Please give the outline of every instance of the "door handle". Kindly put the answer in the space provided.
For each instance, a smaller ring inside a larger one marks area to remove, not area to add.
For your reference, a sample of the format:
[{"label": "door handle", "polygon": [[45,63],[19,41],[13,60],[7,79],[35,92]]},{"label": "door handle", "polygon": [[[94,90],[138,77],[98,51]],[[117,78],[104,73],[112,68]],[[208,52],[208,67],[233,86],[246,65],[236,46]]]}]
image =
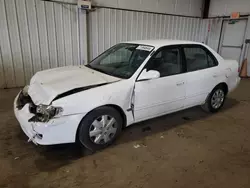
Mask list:
[{"label": "door handle", "polygon": [[213,75],[214,79],[215,78],[219,76],[216,74]]},{"label": "door handle", "polygon": [[184,84],[184,82],[180,82],[175,84],[178,86],[180,86]]}]

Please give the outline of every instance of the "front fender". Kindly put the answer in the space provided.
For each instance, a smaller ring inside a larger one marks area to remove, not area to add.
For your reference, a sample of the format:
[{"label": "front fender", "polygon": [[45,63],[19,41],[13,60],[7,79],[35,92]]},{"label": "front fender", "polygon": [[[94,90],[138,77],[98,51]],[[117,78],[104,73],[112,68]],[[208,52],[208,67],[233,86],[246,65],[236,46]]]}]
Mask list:
[{"label": "front fender", "polygon": [[133,121],[133,116],[131,116],[131,112],[128,112],[127,109],[130,109],[131,101],[131,97],[133,89],[133,83],[127,80],[122,81],[94,88],[76,93],[54,101],[52,103],[53,106],[59,106],[63,108],[63,113],[60,115],[65,116],[77,114],[86,114],[98,107],[108,105],[114,105],[120,107],[123,111],[127,118],[127,124],[131,124]]}]

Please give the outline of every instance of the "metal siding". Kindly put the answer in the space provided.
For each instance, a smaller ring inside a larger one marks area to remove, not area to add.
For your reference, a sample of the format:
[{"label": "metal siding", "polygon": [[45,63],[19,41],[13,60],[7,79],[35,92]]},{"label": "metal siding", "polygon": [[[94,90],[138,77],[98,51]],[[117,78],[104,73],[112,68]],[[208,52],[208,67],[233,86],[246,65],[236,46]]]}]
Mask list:
[{"label": "metal siding", "polygon": [[[192,40],[195,40],[206,44],[216,51],[218,51],[219,46],[222,23],[222,19],[221,18],[218,18],[214,19],[205,19],[201,20],[193,19],[191,26],[191,28],[195,28],[193,33],[192,31]],[[210,30],[208,33],[209,28],[210,26]],[[190,33],[189,31],[188,33]],[[189,38],[188,40],[190,40]]]},{"label": "metal siding", "polygon": [[87,31],[87,27],[89,27],[89,25],[87,23],[87,12],[84,10],[77,9],[78,23],[78,42],[75,42],[79,44],[78,51],[78,62],[80,62],[80,64],[86,64],[88,61],[88,55],[89,57],[88,50],[88,43],[89,37]]},{"label": "metal siding", "polygon": [[[250,50],[249,45],[248,43],[246,50],[245,58],[247,59],[247,76],[250,76],[250,61],[249,63],[250,57]],[[241,63],[241,62],[240,61],[240,63]]]},{"label": "metal siding", "polygon": [[161,13],[176,14],[180,15],[195,16],[200,17],[201,15],[201,10],[203,1],[201,0],[159,0],[155,1],[151,0],[95,0],[93,4],[99,6],[103,6],[116,8],[133,10],[146,11]]},{"label": "metal siding", "polygon": [[250,39],[250,16],[248,16],[248,19],[246,31],[246,37],[244,38],[249,39]]},{"label": "metal siding", "polygon": [[41,63],[42,69],[49,69],[50,65],[49,53],[48,38],[47,21],[45,11],[45,2],[41,1],[35,1],[36,5],[36,10],[38,26],[39,42],[41,57]]},{"label": "metal siding", "polygon": [[8,0],[6,3],[6,14],[8,19],[7,24],[8,22],[9,34],[10,42],[12,54],[13,64],[14,68],[15,80],[16,86],[20,86],[24,85],[24,73],[22,56],[20,40],[19,33],[19,29],[17,21],[17,15],[15,1],[13,0]]},{"label": "metal siding", "polygon": [[72,65],[72,47],[71,26],[70,9],[70,5],[63,5],[63,28],[64,32],[65,48],[65,65]]},{"label": "metal siding", "polygon": [[1,16],[0,23],[0,28],[1,26],[0,33],[1,51],[1,55],[3,67],[0,71],[1,71],[1,75],[4,75],[5,77],[6,84],[4,84],[6,88],[7,86],[12,87],[16,86],[16,82],[15,78],[14,67],[12,58],[12,54],[9,36],[8,26],[6,14],[5,3],[6,5],[5,1],[2,1],[2,3],[0,3],[0,18]]},{"label": "metal siding", "polygon": [[[79,60],[79,52],[80,54],[79,47],[79,23],[78,10],[76,6],[70,6],[71,27],[72,41],[72,64],[74,65],[78,65],[82,63]],[[85,23],[86,25],[86,22]]]},{"label": "metal siding", "polygon": [[250,12],[250,1],[248,0],[236,0],[238,1],[232,0],[211,0],[209,12],[209,16],[228,16],[233,12],[239,12],[242,14],[249,14]]},{"label": "metal siding", "polygon": [[200,33],[201,21],[197,19],[194,21],[196,22],[195,27],[195,39],[196,41],[200,41],[199,38]]},{"label": "metal siding", "polygon": [[243,54],[244,50],[244,42],[245,32],[247,21],[248,20],[240,20],[234,24],[229,24],[229,22],[228,20],[223,22],[223,34],[221,42],[220,51],[221,56],[227,59],[234,59],[240,62],[242,62],[243,57],[244,59],[245,54]]},{"label": "metal siding", "polygon": [[25,0],[26,8],[25,12],[26,12],[28,24],[29,35],[31,52],[32,62],[33,71],[32,74],[43,69],[42,68],[40,45],[39,41],[40,39],[38,31],[37,10],[36,12],[35,2],[34,0],[30,0],[30,1]]},{"label": "metal siding", "polygon": [[89,13],[89,20],[90,26],[89,31],[90,55],[90,59],[92,59],[101,53],[108,48],[119,42],[130,40],[153,39],[178,39],[199,41],[205,37],[199,37],[200,33],[200,28],[203,21],[198,18],[190,18],[157,14],[132,11],[118,10],[105,8],[101,8]]},{"label": "metal siding", "polygon": [[[198,18],[191,18],[149,13],[101,8],[89,13],[88,37],[87,35],[86,12],[81,10],[78,12],[76,6],[56,3],[43,2],[39,0],[4,0],[0,4],[0,28],[0,42],[1,46],[0,51],[0,88],[21,86],[28,83],[32,75],[38,71],[50,68],[67,65],[77,65],[81,63],[86,63],[88,59],[92,59],[111,46],[119,42],[130,40],[153,39],[170,39],[193,40],[208,43],[213,49],[217,50],[219,41],[220,31],[222,20],[217,21],[215,25],[212,20],[202,20]],[[210,33],[208,33],[208,23],[212,24]],[[87,43],[89,43],[89,53],[90,57],[87,56]],[[191,4],[188,9],[192,9]],[[194,2],[199,0],[191,0]]]},{"label": "metal siding", "polygon": [[47,31],[48,45],[49,57],[50,67],[53,68],[57,67],[58,65],[57,55],[56,40],[55,23],[54,6],[54,4],[53,3],[45,2],[45,9],[46,21]]},{"label": "metal siding", "polygon": [[65,8],[61,5],[56,3],[55,5],[54,3],[55,19],[55,25],[56,37],[57,55],[58,62],[57,66],[65,66],[65,47],[64,49],[65,44],[64,37],[63,20],[63,8]]},{"label": "metal siding", "polygon": [[23,64],[25,73],[25,82],[27,83],[29,82],[29,78],[33,75],[33,69],[31,51],[30,42],[29,33],[27,16],[26,11],[26,5],[25,0],[18,0],[20,1],[16,1],[16,7],[20,7],[18,8],[17,9],[17,14],[18,20],[19,32],[21,43],[21,47],[23,60]]},{"label": "metal siding", "polygon": [[[222,23],[222,19],[220,18],[216,19],[209,19],[203,20],[203,24],[204,22],[202,29],[203,29],[203,33],[202,35],[205,43],[209,46],[216,51],[218,51],[219,46]],[[209,24],[210,26],[210,32],[208,32]]]},{"label": "metal siding", "polygon": [[208,32],[208,26],[209,22],[208,21],[210,20],[203,20],[201,25],[199,37],[200,38],[199,41],[205,43],[206,43],[207,36]]},{"label": "metal siding", "polygon": [[[6,87],[6,83],[4,73],[3,71],[0,71],[0,88],[5,88]],[[3,70],[3,63],[2,58],[1,45],[0,47],[0,70]]]},{"label": "metal siding", "polygon": [[55,1],[62,2],[76,4],[77,2],[77,0],[52,0]]},{"label": "metal siding", "polygon": [[[38,0],[2,0],[0,4],[0,48],[0,88],[9,87],[18,87],[29,83],[29,81],[33,74],[41,70],[67,65],[76,65],[80,64],[79,37],[79,27],[77,9],[76,5],[66,5],[57,3],[45,2]],[[84,49],[84,53],[86,54],[86,49]]]}]

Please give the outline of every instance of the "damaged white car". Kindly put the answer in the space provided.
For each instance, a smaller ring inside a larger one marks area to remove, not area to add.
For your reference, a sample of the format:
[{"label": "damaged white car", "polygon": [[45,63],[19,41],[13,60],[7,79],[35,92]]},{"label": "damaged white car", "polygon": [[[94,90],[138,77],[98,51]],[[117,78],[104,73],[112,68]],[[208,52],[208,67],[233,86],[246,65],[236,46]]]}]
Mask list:
[{"label": "damaged white car", "polygon": [[204,44],[186,41],[156,40],[137,41],[118,44],[109,49],[85,66],[75,66],[52,69],[36,73],[30,81],[30,85],[25,87],[18,95],[14,102],[14,111],[23,131],[35,144],[48,145],[78,142],[91,150],[98,150],[108,146],[120,135],[122,128],[134,123],[177,111],[198,105],[211,112],[217,112],[223,105],[226,95],[236,87],[240,80],[238,76],[238,62],[231,60],[226,60]]}]

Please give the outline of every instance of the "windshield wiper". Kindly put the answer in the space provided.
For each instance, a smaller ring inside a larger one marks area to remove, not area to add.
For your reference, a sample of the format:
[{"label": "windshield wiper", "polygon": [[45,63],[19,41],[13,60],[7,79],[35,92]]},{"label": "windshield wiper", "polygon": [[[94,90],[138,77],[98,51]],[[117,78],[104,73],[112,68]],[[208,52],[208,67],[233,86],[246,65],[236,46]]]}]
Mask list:
[{"label": "windshield wiper", "polygon": [[84,65],[87,67],[99,72],[113,76],[111,74],[102,70],[92,66],[89,64],[88,65]]},{"label": "windshield wiper", "polygon": [[84,66],[87,66],[85,67],[91,68],[93,67],[89,64],[88,64]]},{"label": "windshield wiper", "polygon": [[84,65],[87,67],[97,71],[100,72],[107,74],[107,73],[97,68],[90,65],[90,64],[86,64],[88,65]]},{"label": "windshield wiper", "polygon": [[112,72],[107,72],[92,66],[89,64],[85,65],[85,66],[99,72],[112,76],[124,79],[125,78],[127,78],[123,76],[118,74],[119,75],[112,73],[114,72],[110,73]]}]

